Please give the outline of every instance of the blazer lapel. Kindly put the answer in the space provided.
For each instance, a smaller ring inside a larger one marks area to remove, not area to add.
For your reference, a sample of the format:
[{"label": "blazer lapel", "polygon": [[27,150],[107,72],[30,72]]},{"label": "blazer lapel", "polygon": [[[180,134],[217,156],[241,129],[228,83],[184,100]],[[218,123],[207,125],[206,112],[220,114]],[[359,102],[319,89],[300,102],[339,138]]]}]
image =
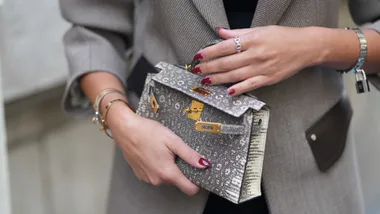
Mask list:
[{"label": "blazer lapel", "polygon": [[251,27],[265,26],[270,25],[276,25],[280,20],[282,16],[290,4],[292,0],[259,0],[256,9],[252,23]]},{"label": "blazer lapel", "polygon": [[[259,0],[256,9],[252,23],[251,27],[265,26],[270,25],[276,25],[280,20],[282,16],[290,4],[292,0]],[[222,0],[191,0],[197,9],[199,11],[210,26],[210,27],[214,28],[218,26],[222,27],[229,28],[229,25],[225,11],[224,4]]]},{"label": "blazer lapel", "polygon": [[223,1],[221,0],[192,0],[195,6],[202,15],[207,22],[213,29],[218,26],[220,27],[229,28],[229,25],[226,14]]}]

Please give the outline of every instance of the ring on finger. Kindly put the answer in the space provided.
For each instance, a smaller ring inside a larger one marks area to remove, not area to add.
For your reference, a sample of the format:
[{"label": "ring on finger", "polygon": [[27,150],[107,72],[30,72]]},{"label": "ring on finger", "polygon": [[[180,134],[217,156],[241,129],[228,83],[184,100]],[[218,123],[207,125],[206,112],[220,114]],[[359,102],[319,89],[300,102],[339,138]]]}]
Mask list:
[{"label": "ring on finger", "polygon": [[242,46],[240,41],[240,37],[239,36],[235,36],[234,39],[234,41],[236,45],[236,52],[239,53],[242,51]]}]

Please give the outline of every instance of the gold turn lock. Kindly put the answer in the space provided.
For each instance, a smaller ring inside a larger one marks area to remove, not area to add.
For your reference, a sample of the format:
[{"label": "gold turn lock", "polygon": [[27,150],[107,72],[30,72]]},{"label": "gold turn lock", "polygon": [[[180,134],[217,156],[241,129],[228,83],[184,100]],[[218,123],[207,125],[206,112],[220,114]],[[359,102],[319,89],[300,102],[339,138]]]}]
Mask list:
[{"label": "gold turn lock", "polygon": [[188,113],[197,113],[202,111],[202,109],[201,108],[197,109],[199,108],[192,108],[194,109],[188,108],[187,108],[183,110],[185,111],[183,112]]},{"label": "gold turn lock", "polygon": [[199,121],[195,123],[195,130],[200,132],[211,133],[215,134],[220,133],[222,125],[223,124],[218,123],[206,122],[204,122]]},{"label": "gold turn lock", "polygon": [[187,113],[189,119],[196,120],[194,121],[199,121],[202,114],[203,108],[204,108],[204,104],[195,100],[192,100],[192,102],[190,108],[188,108],[184,109],[184,113]]}]

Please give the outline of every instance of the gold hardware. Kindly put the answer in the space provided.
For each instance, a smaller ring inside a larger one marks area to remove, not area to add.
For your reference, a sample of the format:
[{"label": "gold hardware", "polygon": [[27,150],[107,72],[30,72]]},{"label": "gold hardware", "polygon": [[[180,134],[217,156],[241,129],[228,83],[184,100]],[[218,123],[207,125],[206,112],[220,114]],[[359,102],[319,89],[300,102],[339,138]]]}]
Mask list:
[{"label": "gold hardware", "polygon": [[210,96],[208,95],[212,94],[212,92],[200,86],[195,86],[197,87],[194,87],[190,90],[197,93],[205,97]]},{"label": "gold hardware", "polygon": [[200,109],[196,108],[192,108],[194,109],[188,108],[187,108],[183,110],[185,111],[183,112],[188,113],[197,113],[202,111],[202,109],[198,108]]},{"label": "gold hardware", "polygon": [[213,133],[215,134],[220,133],[222,124],[218,123],[206,122],[204,122],[199,121],[195,123],[195,130],[201,132],[209,133]]},{"label": "gold hardware", "polygon": [[200,63],[202,62],[199,60],[194,60],[189,64],[185,64],[185,68],[187,71],[191,71],[193,69]]},{"label": "gold hardware", "polygon": [[204,104],[195,100],[192,100],[192,102],[190,108],[189,108],[184,109],[184,112],[188,114],[188,118],[197,121],[199,121],[204,107]]},{"label": "gold hardware", "polygon": [[156,112],[157,114],[158,108],[159,110],[159,105],[154,95],[152,95],[150,101],[150,103],[155,114]]}]

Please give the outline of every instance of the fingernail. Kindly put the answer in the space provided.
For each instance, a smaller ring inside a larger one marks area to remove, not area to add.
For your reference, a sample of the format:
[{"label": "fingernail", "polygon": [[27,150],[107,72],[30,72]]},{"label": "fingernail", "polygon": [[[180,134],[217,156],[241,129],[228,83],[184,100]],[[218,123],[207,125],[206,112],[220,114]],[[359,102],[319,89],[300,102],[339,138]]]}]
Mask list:
[{"label": "fingernail", "polygon": [[235,94],[235,89],[229,89],[228,92],[229,95],[231,95]]},{"label": "fingernail", "polygon": [[206,85],[208,85],[212,83],[210,78],[209,77],[205,77],[201,82],[201,84]]},{"label": "fingernail", "polygon": [[204,158],[200,158],[198,162],[199,164],[205,167],[210,167],[211,165],[211,164],[208,160]]},{"label": "fingernail", "polygon": [[196,61],[200,61],[203,60],[204,57],[202,53],[198,53],[194,56],[194,60]]},{"label": "fingernail", "polygon": [[197,74],[201,73],[201,70],[199,66],[198,66],[194,68],[191,72],[195,74]]},{"label": "fingernail", "polygon": [[217,32],[218,31],[222,29],[227,29],[223,27],[219,27],[219,26],[215,28]]}]

